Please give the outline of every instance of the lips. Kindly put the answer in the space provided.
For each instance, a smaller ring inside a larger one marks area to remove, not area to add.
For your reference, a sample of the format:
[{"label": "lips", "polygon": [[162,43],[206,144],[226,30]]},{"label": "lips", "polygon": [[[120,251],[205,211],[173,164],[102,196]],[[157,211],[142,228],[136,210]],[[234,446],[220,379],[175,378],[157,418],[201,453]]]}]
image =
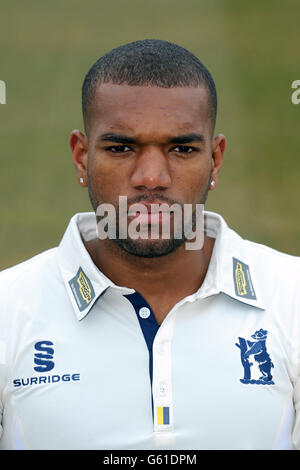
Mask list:
[{"label": "lips", "polygon": [[135,203],[130,206],[128,212],[128,217],[132,219],[138,218],[139,223],[143,224],[145,223],[151,224],[160,222],[170,214],[170,208],[167,203],[163,203],[159,202],[147,203],[144,202],[140,203]]}]

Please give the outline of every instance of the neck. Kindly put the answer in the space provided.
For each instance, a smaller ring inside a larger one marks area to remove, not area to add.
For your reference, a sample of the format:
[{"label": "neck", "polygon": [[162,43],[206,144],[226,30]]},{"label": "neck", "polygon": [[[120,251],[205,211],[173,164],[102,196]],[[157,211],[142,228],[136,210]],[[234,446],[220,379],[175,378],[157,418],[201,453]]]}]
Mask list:
[{"label": "neck", "polygon": [[164,317],[170,308],[181,299],[199,289],[205,277],[211,256],[215,239],[206,236],[201,250],[186,250],[183,244],[171,253],[167,255],[154,258],[143,258],[129,254],[116,245],[113,241],[95,239],[84,243],[95,265],[115,284],[131,288],[139,292],[156,312],[161,311],[160,316]]}]

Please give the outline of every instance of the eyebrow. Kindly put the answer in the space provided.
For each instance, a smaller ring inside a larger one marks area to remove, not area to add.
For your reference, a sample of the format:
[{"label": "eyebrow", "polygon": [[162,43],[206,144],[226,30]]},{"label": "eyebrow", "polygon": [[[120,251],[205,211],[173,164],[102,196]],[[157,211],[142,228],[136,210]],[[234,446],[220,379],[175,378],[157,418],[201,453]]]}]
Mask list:
[{"label": "eyebrow", "polygon": [[[205,140],[203,134],[193,133],[186,134],[172,137],[167,141],[168,144],[172,143],[173,144],[185,144],[195,142],[204,142]],[[135,139],[125,135],[110,133],[104,133],[96,140],[100,141],[104,141],[115,142],[121,144],[135,144],[139,142]]]},{"label": "eyebrow", "polygon": [[170,139],[169,143],[179,144],[183,144],[195,142],[204,142],[205,140],[203,135],[202,134],[192,133],[188,133],[190,134],[176,136]]},{"label": "eyebrow", "polygon": [[123,144],[131,144],[136,143],[135,139],[131,137],[124,135],[117,134],[111,133],[107,133],[103,134],[96,140],[101,141],[106,141],[115,142]]}]

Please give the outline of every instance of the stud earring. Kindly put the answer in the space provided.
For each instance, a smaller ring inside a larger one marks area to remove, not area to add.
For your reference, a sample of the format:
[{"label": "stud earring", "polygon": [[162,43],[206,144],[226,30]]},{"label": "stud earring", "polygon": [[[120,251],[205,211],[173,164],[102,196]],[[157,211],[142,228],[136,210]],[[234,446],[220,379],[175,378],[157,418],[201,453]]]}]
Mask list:
[{"label": "stud earring", "polygon": [[82,177],[81,176],[79,180],[80,184],[83,184],[84,182],[84,178]]},{"label": "stud earring", "polygon": [[212,180],[210,185],[212,189],[213,188],[214,188],[216,183],[214,182],[216,181]]}]

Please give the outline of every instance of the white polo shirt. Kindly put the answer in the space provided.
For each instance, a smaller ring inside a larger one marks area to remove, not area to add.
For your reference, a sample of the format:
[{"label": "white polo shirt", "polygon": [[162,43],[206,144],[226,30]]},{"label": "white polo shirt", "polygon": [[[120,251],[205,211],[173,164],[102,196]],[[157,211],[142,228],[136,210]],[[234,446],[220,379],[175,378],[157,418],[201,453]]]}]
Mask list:
[{"label": "white polo shirt", "polygon": [[300,259],[245,240],[230,229],[218,214],[205,212],[206,234],[216,239],[207,275],[200,289],[176,303],[159,327],[150,307],[140,294],[132,289],[114,284],[94,265],[82,241],[96,238],[96,222],[94,213],[77,214],[72,218],[60,245],[0,274],[0,449],[289,449],[300,449],[299,311]]}]

